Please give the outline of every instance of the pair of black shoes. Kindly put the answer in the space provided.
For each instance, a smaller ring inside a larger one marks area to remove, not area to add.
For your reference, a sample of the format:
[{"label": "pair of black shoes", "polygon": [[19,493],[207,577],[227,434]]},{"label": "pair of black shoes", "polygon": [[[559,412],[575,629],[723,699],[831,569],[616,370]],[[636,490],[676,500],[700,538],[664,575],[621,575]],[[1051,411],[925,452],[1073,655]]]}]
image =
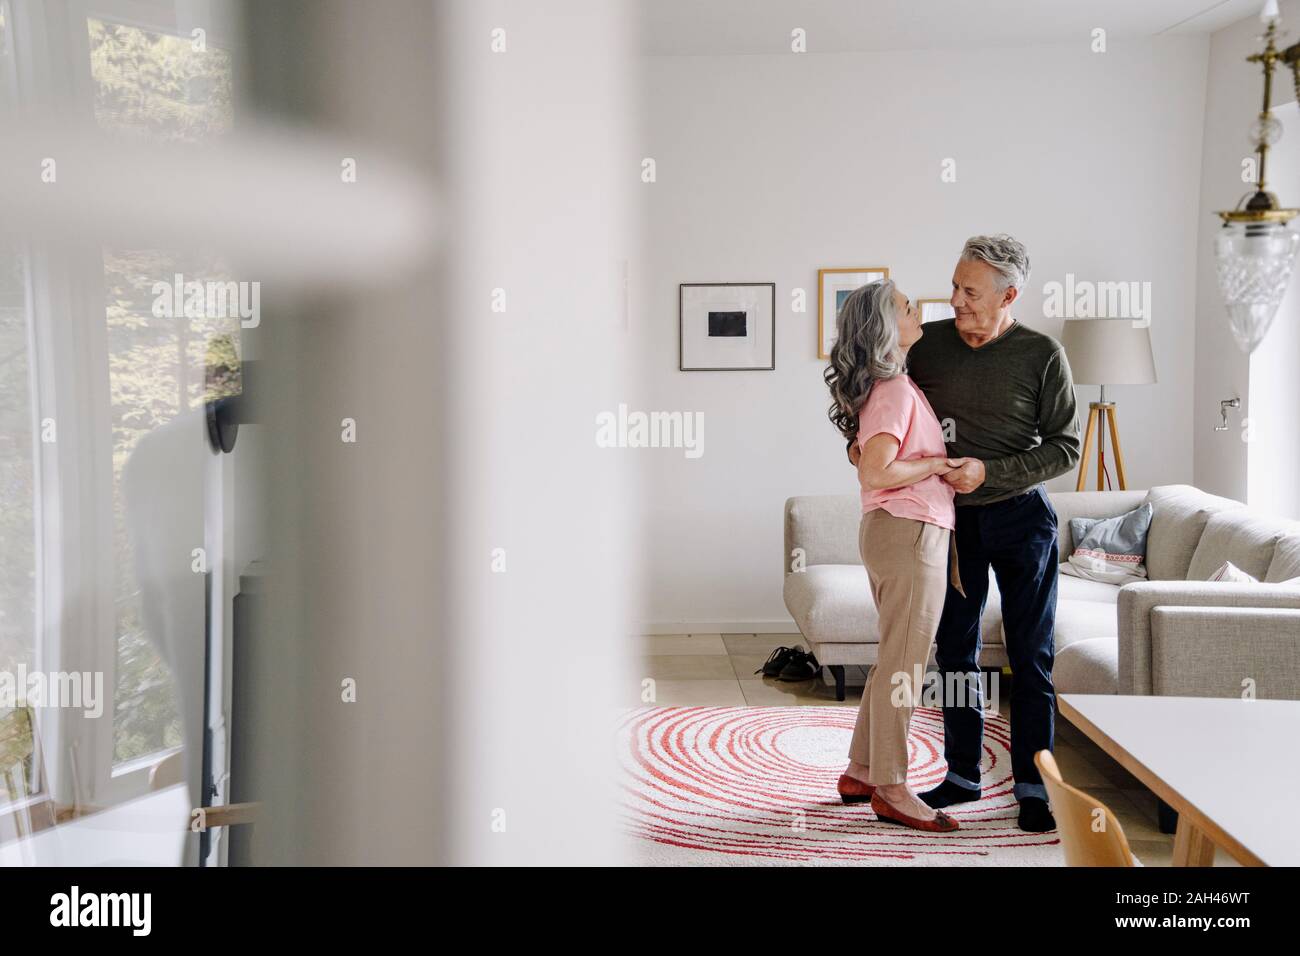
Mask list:
[{"label": "pair of black shoes", "polygon": [[816,676],[821,669],[813,653],[806,651],[800,644],[793,647],[779,647],[773,650],[767,661],[754,673],[784,681],[797,681],[806,680]]},{"label": "pair of black shoes", "polygon": [[[1019,802],[1018,826],[1023,832],[1039,833],[1048,832],[1056,828],[1056,823],[1046,800],[1034,797],[1027,797]],[[919,795],[921,800],[934,809],[940,809],[959,803],[977,801],[980,797],[981,791],[962,787],[946,779],[938,787]]]}]

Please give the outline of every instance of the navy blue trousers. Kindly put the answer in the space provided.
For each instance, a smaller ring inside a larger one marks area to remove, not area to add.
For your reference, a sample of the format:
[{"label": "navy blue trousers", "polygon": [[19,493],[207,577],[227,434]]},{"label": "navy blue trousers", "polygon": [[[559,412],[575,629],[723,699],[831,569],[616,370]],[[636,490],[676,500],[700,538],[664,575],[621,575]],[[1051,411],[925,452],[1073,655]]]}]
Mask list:
[{"label": "navy blue trousers", "polygon": [[983,734],[983,701],[978,660],[981,647],[981,618],[986,604],[990,566],[1000,589],[1005,644],[1012,673],[1010,708],[1011,756],[1015,798],[1048,797],[1033,758],[1037,751],[1053,747],[1055,704],[1052,677],[1058,570],[1057,517],[1042,484],[1027,493],[987,505],[956,507],[956,542],[958,565],[965,596],[949,585],[936,637],[936,659],[944,687],[945,756],[948,766],[947,779],[969,789],[979,789]]}]

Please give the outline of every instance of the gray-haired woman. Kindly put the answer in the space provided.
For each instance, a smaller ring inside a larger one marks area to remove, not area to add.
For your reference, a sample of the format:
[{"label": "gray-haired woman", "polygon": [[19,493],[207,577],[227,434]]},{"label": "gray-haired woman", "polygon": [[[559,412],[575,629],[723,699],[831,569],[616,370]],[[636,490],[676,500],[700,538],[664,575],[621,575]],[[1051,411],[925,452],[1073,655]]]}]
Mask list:
[{"label": "gray-haired woman", "polygon": [[850,761],[837,786],[844,803],[869,802],[879,819],[923,830],[945,832],[959,828],[951,817],[926,805],[907,784],[909,725],[943,606],[951,563],[950,536],[955,526],[954,491],[941,477],[961,463],[947,458],[942,429],[925,396],[906,373],[906,352],[923,334],[917,310],[890,280],[856,288],[844,302],[837,319],[837,337],[824,378],[834,398],[828,416],[849,442],[860,450],[858,469],[862,508],[858,543],[879,617],[879,654],[864,692],[849,752]]}]

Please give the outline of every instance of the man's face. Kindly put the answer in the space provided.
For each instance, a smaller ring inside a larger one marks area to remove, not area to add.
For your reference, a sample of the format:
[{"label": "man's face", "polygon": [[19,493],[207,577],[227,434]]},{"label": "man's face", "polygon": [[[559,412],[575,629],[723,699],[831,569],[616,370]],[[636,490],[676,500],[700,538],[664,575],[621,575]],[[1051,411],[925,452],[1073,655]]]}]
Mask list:
[{"label": "man's face", "polygon": [[952,278],[953,291],[950,302],[955,312],[956,327],[959,332],[979,334],[992,334],[997,325],[1001,310],[1010,305],[1016,296],[1016,290],[1012,288],[1000,289],[1001,275],[985,262],[961,260],[957,265]]}]

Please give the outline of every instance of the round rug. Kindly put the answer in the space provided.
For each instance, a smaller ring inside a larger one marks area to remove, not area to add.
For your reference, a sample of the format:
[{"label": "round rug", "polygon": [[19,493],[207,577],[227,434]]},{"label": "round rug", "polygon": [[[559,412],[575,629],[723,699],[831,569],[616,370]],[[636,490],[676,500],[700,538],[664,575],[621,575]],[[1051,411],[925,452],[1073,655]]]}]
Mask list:
[{"label": "round rug", "polygon": [[[1029,835],[1017,829],[1010,763],[1008,721],[998,714],[985,718],[982,800],[948,809],[962,829],[948,834],[929,834],[878,821],[868,804],[844,805],[835,787],[843,769],[856,716],[854,708],[809,706],[761,708],[727,707],[657,707],[632,711],[621,728],[623,818],[642,863],[665,865],[969,865],[1048,866],[1064,864],[1056,832]],[[942,712],[934,708],[917,708],[911,725],[909,782],[920,792],[939,784],[944,776]]]}]

